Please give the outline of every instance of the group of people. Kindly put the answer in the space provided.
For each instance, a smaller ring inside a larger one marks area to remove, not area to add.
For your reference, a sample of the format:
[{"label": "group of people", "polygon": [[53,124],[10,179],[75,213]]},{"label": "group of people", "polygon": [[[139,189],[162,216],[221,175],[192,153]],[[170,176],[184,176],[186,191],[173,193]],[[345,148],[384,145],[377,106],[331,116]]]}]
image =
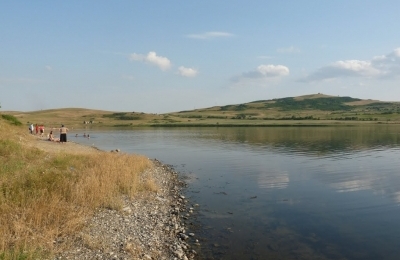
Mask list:
[{"label": "group of people", "polygon": [[[70,130],[63,125],[61,125],[61,128],[50,128],[52,129],[47,136],[47,140],[52,141],[58,142],[62,143],[67,142],[67,132]],[[36,124],[35,127],[32,123],[29,127],[29,130],[31,134],[39,134],[40,132],[40,136],[43,136],[44,134],[44,127],[45,126]],[[60,136],[59,138],[55,138],[54,135],[54,131],[57,130],[58,130],[60,134]],[[90,135],[85,133],[83,135],[84,138],[90,138]],[[78,134],[76,134],[75,137],[78,137]]]},{"label": "group of people", "polygon": [[43,136],[44,132],[44,125],[41,125],[35,124],[35,127],[32,123],[29,127],[30,134],[34,134],[38,135],[40,132],[40,136]]},{"label": "group of people", "polygon": [[50,131],[48,138],[49,141],[56,141],[62,143],[67,142],[67,132],[70,130],[63,125],[62,125],[60,129],[59,127],[60,137],[59,139],[55,138],[54,139],[53,131]]},{"label": "group of people", "polygon": [[[90,135],[85,133],[84,132],[83,137],[88,138],[90,138]],[[77,135],[76,133],[75,137],[79,137],[78,133]]]},{"label": "group of people", "polygon": [[[46,140],[53,141],[63,143],[67,142],[67,132],[70,130],[63,125],[60,126],[62,127],[58,129],[60,136],[59,138],[55,138],[53,132],[53,131],[58,128],[52,128],[52,129],[48,135],[48,139]],[[40,131],[40,136],[43,136],[44,134],[44,127],[45,126],[36,124],[35,127],[32,123],[29,127],[29,130],[31,134],[37,133],[35,134],[37,135]]]}]

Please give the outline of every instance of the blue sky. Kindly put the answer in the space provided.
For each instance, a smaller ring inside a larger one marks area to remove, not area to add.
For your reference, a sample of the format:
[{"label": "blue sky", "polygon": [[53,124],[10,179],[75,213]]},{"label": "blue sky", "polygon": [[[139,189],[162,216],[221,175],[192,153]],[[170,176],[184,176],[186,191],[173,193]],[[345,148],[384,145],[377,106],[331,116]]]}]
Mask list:
[{"label": "blue sky", "polygon": [[121,111],[164,113],[199,108],[318,93],[388,101],[400,101],[400,1],[350,0],[320,1],[316,0],[256,1],[208,1],[40,1],[14,1],[2,0],[0,4],[0,100],[1,110],[29,111],[54,108],[75,107]]}]

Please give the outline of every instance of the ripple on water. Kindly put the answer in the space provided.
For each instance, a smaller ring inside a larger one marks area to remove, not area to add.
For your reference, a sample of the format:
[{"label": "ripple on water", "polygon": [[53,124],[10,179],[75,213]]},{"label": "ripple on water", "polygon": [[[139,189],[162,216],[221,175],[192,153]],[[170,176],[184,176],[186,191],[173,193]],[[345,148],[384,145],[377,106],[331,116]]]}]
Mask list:
[{"label": "ripple on water", "polygon": [[184,129],[150,130],[90,133],[99,148],[119,148],[123,151],[145,154],[151,158],[157,158],[169,164],[186,166],[180,168],[189,175],[189,192],[191,199],[199,203],[199,222],[210,227],[198,235],[204,237],[203,249],[208,250],[210,258],[227,259],[283,259],[397,259],[390,256],[400,255],[400,249],[397,244],[400,238],[400,172],[400,141],[383,128],[366,127],[360,128],[274,128]]}]

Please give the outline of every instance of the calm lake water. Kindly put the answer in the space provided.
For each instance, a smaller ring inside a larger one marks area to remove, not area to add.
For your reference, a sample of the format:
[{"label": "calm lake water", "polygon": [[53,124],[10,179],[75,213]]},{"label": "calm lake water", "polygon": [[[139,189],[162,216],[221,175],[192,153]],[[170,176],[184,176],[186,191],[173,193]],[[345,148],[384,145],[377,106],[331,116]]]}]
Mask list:
[{"label": "calm lake water", "polygon": [[197,250],[207,259],[400,259],[400,127],[381,125],[357,127],[268,127],[208,128],[152,128],[128,130],[81,130],[78,134],[90,133],[92,139],[74,138],[76,131],[69,134],[69,140],[96,146],[103,150],[120,149],[124,152],[142,154],[172,165],[186,177],[189,185],[185,192],[191,204],[198,203],[195,218],[201,229],[194,227],[188,231],[196,233],[202,247]]}]

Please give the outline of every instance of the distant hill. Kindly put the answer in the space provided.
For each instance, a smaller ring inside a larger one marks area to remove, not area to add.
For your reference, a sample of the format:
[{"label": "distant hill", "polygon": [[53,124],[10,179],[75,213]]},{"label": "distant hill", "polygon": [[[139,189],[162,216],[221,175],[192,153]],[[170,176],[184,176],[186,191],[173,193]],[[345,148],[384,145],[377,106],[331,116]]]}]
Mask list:
[{"label": "distant hill", "polygon": [[138,112],[116,112],[78,108],[53,109],[30,112],[8,112],[24,124],[33,123],[39,123],[56,127],[62,124],[78,127],[90,127],[113,126],[123,127],[148,126],[236,126],[304,124],[319,125],[344,123],[349,124],[370,122],[377,123],[400,123],[400,102],[386,102],[375,100],[365,100],[357,98],[324,95],[318,94],[254,101],[246,103],[212,107],[164,114],[150,114]]},{"label": "distant hill", "polygon": [[338,121],[342,120],[353,121],[400,121],[400,102],[384,102],[376,100],[365,100],[357,98],[348,97],[332,96],[321,94],[314,94],[304,96],[290,97],[266,100],[261,100],[245,103],[232,105],[218,106],[188,111],[182,111],[173,114],[182,117],[202,119],[206,118],[223,119],[271,120],[330,120]]},{"label": "distant hill", "polygon": [[267,100],[261,100],[235,105],[229,105],[204,109],[200,111],[215,111],[219,110],[224,111],[243,111],[249,109],[265,110],[275,108],[282,111],[307,110],[334,111],[339,110],[347,111],[354,110],[360,107],[368,107],[368,109],[375,109],[380,110],[382,107],[393,108],[400,103],[396,102],[383,102],[375,100],[364,100],[357,98],[347,97],[331,96],[320,94],[316,94],[312,95],[308,95],[295,97],[290,97]]}]

